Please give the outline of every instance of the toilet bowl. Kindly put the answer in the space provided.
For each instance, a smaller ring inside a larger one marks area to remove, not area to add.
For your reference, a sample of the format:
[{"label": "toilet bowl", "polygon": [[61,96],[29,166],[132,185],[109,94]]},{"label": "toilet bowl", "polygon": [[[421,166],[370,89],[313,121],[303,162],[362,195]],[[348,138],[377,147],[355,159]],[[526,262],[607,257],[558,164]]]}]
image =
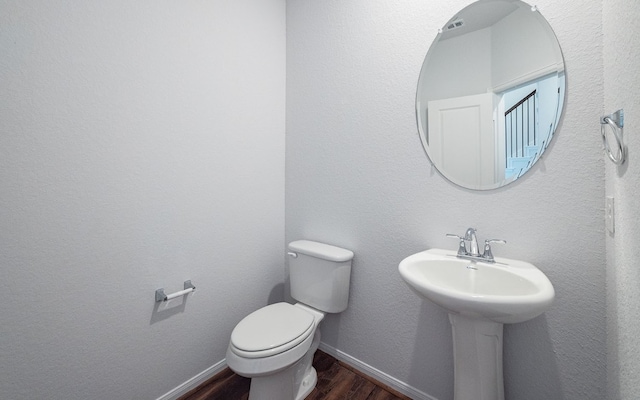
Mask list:
[{"label": "toilet bowl", "polygon": [[312,365],[313,356],[320,342],[319,325],[327,312],[340,312],[347,308],[352,251],[316,242],[301,240],[289,243],[291,296],[300,302],[293,304],[282,302],[266,306],[248,315],[237,324],[232,333],[226,356],[227,366],[239,375],[251,378],[249,400],[302,400],[314,389],[318,376]]},{"label": "toilet bowl", "polygon": [[311,365],[314,354],[318,347],[320,340],[319,322],[324,318],[324,313],[301,304],[276,303],[260,309],[247,316],[237,325],[232,334],[226,357],[227,363],[232,370],[242,376],[252,378],[249,398],[253,400],[258,399],[304,399],[314,388],[317,380],[315,370]]}]

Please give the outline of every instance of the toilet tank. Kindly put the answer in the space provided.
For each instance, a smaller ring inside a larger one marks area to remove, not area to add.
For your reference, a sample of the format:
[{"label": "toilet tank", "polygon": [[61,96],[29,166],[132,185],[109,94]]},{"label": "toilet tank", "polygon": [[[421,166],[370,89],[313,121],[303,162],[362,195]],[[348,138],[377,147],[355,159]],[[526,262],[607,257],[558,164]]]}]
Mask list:
[{"label": "toilet tank", "polygon": [[289,243],[289,271],[291,296],[296,300],[319,310],[331,313],[338,313],[344,311],[348,304],[351,267],[353,252],[339,247],[307,240],[299,240]]}]

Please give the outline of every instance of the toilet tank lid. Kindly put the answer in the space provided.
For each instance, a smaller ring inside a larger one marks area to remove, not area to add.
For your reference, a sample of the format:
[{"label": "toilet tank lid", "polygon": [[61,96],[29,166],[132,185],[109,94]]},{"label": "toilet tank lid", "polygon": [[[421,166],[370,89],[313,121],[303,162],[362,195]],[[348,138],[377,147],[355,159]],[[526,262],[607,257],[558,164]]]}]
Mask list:
[{"label": "toilet tank lid", "polygon": [[308,240],[299,240],[289,243],[289,250],[311,256],[335,262],[343,262],[351,260],[355,254],[352,251],[338,247],[326,244]]}]

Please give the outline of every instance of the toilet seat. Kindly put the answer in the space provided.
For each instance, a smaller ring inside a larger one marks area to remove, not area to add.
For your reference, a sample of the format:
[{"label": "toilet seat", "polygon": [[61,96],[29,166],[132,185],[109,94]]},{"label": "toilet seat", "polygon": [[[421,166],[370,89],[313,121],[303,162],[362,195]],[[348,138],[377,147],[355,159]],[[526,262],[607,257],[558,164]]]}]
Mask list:
[{"label": "toilet seat", "polygon": [[287,303],[282,302],[267,306],[253,312],[240,321],[232,332],[230,349],[239,356],[247,358],[258,358],[267,357],[287,351],[304,341],[315,329],[314,316],[301,308]]}]

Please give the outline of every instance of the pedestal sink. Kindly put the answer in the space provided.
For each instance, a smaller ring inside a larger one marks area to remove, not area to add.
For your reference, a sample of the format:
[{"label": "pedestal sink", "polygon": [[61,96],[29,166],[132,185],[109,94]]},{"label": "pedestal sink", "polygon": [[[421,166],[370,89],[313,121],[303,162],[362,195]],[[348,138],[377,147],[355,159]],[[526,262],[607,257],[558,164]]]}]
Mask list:
[{"label": "pedestal sink", "polygon": [[541,314],[552,305],[555,294],[552,284],[542,271],[528,262],[496,257],[494,263],[457,258],[455,251],[432,249],[409,256],[400,262],[399,271],[403,279],[418,295],[435,303],[447,310],[452,327],[454,350],[454,400],[504,400],[502,357],[503,324],[524,322]]}]

